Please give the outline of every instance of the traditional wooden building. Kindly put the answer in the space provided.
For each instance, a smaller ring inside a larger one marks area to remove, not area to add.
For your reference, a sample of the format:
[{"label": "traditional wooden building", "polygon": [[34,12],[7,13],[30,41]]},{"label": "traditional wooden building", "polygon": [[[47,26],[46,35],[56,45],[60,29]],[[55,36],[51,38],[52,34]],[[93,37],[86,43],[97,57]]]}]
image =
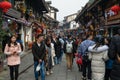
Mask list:
[{"label": "traditional wooden building", "polygon": [[[85,29],[89,29],[87,30],[91,32],[90,33],[92,32],[92,34],[101,34],[106,36],[110,35],[111,36],[115,33],[118,28],[119,27],[115,28],[115,26],[118,26],[120,24],[119,19],[120,19],[119,16],[120,18],[119,14],[120,12],[118,9],[117,14],[114,14],[114,11],[112,11],[112,7],[116,9],[116,5],[119,9],[120,5],[119,6],[120,2],[119,0],[92,0],[92,3],[91,1],[90,3],[91,0],[90,0],[78,15],[76,18],[76,21],[80,23],[84,26],[86,26]],[[110,34],[107,34],[108,33]]]}]

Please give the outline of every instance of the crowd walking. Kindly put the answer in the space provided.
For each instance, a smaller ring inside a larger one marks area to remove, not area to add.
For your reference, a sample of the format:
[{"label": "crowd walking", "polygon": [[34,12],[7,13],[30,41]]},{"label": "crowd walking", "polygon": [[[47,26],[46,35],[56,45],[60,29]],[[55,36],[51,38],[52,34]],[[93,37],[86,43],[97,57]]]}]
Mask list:
[{"label": "crowd walking", "polygon": [[[120,60],[119,53],[120,42],[119,44],[120,36],[120,30],[118,30],[118,33],[111,38],[112,39],[102,36],[104,35],[98,35],[94,36],[92,35],[88,35],[87,34],[86,39],[79,38],[78,36],[74,37],[72,35],[68,35],[65,37],[60,35],[54,34],[50,35],[46,35],[40,34],[36,36],[36,39],[32,46],[32,52],[34,64],[34,72],[35,80],[39,80],[39,75],[41,78],[41,80],[46,80],[46,76],[52,75],[54,73],[54,69],[53,68],[57,65],[62,64],[62,58],[64,53],[66,60],[66,70],[69,71],[67,72],[72,71],[74,63],[76,59],[76,65],[78,66],[78,71],[82,73],[81,79],[84,80],[118,80],[120,79],[119,74],[119,70]],[[19,72],[19,66],[21,62],[20,57],[20,55],[22,51],[22,47],[18,41],[17,43],[17,37],[16,35],[12,35],[10,38],[10,40],[6,45],[4,51],[4,52],[7,57],[6,56],[8,66],[10,70],[10,79],[13,80],[18,80]],[[77,55],[77,59],[74,58],[76,58],[76,54]]]},{"label": "crowd walking", "polygon": [[[62,0],[34,0],[0,0],[0,80],[1,80],[1,72],[7,71],[7,79],[2,79],[3,80],[120,80],[120,22],[120,0]],[[57,14],[59,11],[62,11],[63,8],[63,12],[59,18],[65,17],[62,21],[58,19]],[[61,2],[65,4],[60,5],[52,6],[52,2],[56,4],[60,4]],[[28,73],[27,77],[23,78],[24,74]],[[80,8],[76,13],[74,10]],[[77,5],[78,2],[78,6],[69,6],[72,5]],[[73,74],[75,78],[71,78]],[[62,15],[67,13],[68,12],[66,16]],[[75,12],[71,14],[70,11]],[[54,79],[50,77],[53,75]],[[57,7],[57,6],[61,9],[59,10]],[[60,74],[57,77],[56,74]],[[78,77],[76,79],[76,73]],[[70,5],[65,5],[68,3]]]}]

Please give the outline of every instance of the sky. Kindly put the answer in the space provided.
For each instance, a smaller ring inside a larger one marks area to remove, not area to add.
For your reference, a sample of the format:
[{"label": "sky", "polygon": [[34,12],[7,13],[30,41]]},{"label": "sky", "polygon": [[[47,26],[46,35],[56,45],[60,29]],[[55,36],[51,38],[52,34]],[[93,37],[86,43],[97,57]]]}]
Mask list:
[{"label": "sky", "polygon": [[44,0],[46,1],[50,1],[53,3],[51,4],[54,8],[55,6],[59,11],[57,14],[57,19],[58,21],[62,21],[63,20],[65,16],[67,16],[71,14],[77,13],[79,9],[80,11],[81,7],[85,7],[83,6],[90,0]]}]

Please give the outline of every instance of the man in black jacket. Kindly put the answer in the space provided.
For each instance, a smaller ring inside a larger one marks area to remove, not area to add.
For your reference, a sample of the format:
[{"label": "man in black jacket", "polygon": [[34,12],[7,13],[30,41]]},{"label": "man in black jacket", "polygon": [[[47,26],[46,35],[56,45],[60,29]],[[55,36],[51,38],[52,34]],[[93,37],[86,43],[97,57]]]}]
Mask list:
[{"label": "man in black jacket", "polygon": [[36,37],[36,41],[33,45],[32,47],[32,51],[34,59],[34,69],[35,79],[38,80],[38,78],[39,72],[37,71],[36,70],[38,64],[40,64],[41,69],[40,67],[41,80],[45,80],[45,73],[44,69],[45,71],[44,60],[46,50],[45,45],[43,41],[44,40],[44,36],[41,34]]},{"label": "man in black jacket", "polygon": [[119,33],[112,38],[109,50],[108,54],[110,59],[113,59],[114,60],[113,67],[111,73],[111,77],[110,75],[111,79],[112,80],[120,80],[120,30],[119,28],[118,32]]}]

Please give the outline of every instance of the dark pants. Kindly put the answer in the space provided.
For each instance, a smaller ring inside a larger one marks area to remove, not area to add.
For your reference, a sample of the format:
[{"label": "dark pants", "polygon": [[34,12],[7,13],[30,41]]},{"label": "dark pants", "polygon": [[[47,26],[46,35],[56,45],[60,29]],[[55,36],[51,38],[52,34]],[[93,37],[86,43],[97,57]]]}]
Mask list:
[{"label": "dark pants", "polygon": [[63,62],[62,61],[62,59],[64,52],[63,48],[61,51],[59,63]]},{"label": "dark pants", "polygon": [[111,71],[113,69],[106,69],[105,74],[105,80],[109,80]]},{"label": "dark pants", "polygon": [[80,71],[82,71],[83,65],[77,64],[79,72]]},{"label": "dark pants", "polygon": [[52,58],[50,56],[47,62],[48,65],[46,67],[46,71],[48,71],[52,69]]},{"label": "dark pants", "polygon": [[[91,61],[88,60],[88,61],[83,60],[82,70],[83,74],[82,72],[83,77],[86,77],[86,72],[87,74],[87,78],[90,79],[91,79]],[[88,71],[87,72],[87,70],[88,70]]]},{"label": "dark pants", "polygon": [[[19,70],[19,65],[14,65],[16,66],[9,66],[10,72],[10,76],[11,80],[15,80],[13,79],[18,80]],[[15,76],[14,74],[15,72]]]}]

